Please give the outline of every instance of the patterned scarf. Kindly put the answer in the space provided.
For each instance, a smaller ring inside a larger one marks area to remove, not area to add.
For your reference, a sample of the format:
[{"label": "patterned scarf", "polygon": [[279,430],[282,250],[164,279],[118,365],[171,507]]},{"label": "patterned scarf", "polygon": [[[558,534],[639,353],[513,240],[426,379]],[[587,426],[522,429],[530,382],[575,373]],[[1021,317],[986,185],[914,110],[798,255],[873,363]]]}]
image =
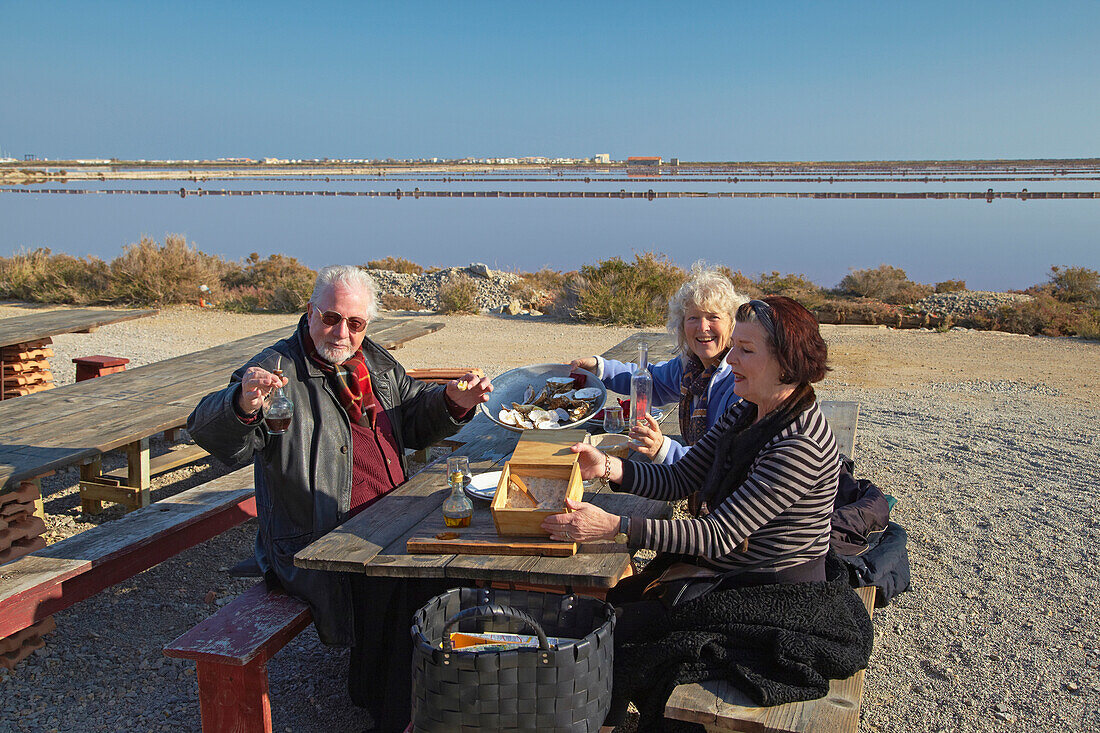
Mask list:
[{"label": "patterned scarf", "polygon": [[713,365],[704,367],[698,356],[693,353],[689,354],[683,372],[681,386],[681,397],[679,403],[679,421],[681,434],[687,446],[694,445],[707,431],[708,390],[711,380],[728,351],[727,347]]},{"label": "patterned scarf", "polygon": [[377,416],[381,408],[374,396],[370,376],[365,364],[365,358],[361,348],[342,364],[336,367],[323,359],[319,354],[309,333],[305,316],[299,324],[299,332],[308,358],[326,375],[341,405],[346,411],[351,422],[374,429]]}]

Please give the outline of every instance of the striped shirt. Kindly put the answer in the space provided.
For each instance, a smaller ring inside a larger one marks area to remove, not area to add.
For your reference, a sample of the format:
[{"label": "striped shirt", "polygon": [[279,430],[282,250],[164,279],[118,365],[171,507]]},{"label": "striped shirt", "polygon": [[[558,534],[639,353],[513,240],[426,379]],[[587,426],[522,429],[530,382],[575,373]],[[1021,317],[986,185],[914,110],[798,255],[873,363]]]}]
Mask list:
[{"label": "striped shirt", "polygon": [[[824,556],[829,548],[830,520],[836,494],[840,464],[835,439],[816,402],[765,445],[751,465],[745,481],[705,517],[667,520],[631,518],[630,545],[659,551],[699,557],[700,564],[718,570],[746,569],[756,571],[782,570]],[[714,459],[718,437],[732,426],[747,403],[740,403],[730,408],[716,423],[681,459],[669,465],[625,461],[621,490],[650,498],[668,501],[685,498],[702,487]],[[751,537],[747,553],[736,552],[743,539]]]}]

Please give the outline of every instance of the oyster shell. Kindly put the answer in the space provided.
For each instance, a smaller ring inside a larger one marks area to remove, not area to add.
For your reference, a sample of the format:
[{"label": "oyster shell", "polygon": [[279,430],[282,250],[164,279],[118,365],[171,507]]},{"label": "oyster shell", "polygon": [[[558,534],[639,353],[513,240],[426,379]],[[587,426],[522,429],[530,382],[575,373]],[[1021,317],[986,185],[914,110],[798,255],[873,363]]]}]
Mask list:
[{"label": "oyster shell", "polygon": [[551,377],[546,380],[546,385],[551,394],[557,394],[571,389],[573,385],[573,377]]},{"label": "oyster shell", "polygon": [[577,400],[592,401],[598,399],[601,393],[599,389],[594,387],[587,387],[575,391],[573,394],[573,398]]},{"label": "oyster shell", "polygon": [[498,415],[498,419],[503,423],[514,426],[518,425],[516,414],[513,410],[505,409],[501,409]]}]

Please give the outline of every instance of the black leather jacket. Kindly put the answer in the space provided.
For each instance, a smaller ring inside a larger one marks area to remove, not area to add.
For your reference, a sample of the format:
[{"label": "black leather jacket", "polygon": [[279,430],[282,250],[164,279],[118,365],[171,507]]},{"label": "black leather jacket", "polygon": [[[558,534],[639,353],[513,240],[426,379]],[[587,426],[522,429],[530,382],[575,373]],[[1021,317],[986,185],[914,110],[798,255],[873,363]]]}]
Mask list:
[{"label": "black leather jacket", "polygon": [[[254,462],[259,527],[255,554],[263,572],[272,569],[287,591],[309,602],[321,641],[345,647],[354,644],[349,580],[341,573],[297,568],[293,563],[294,554],[344,521],[349,511],[352,476],[352,437],[349,420],[321,370],[306,358],[300,335],[304,318],[296,333],[259,353],[232,375],[228,386],[203,398],[188,419],[188,430],[194,441],[231,467]],[[446,408],[443,388],[412,379],[385,349],[365,338],[363,349],[373,388],[392,425],[404,465],[404,448],[423,448],[457,431],[462,423],[454,419]],[[269,435],[260,424],[245,424],[234,409],[244,371],[255,364],[271,370],[275,353],[281,354],[284,374],[289,380],[284,393],[295,405],[293,421],[284,435]]]}]

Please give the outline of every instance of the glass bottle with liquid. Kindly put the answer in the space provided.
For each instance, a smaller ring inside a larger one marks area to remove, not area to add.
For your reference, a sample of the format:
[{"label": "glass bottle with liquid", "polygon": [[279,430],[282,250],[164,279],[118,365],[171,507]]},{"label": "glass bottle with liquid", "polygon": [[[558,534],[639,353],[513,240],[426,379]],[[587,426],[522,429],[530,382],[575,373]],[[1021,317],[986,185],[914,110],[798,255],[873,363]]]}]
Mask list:
[{"label": "glass bottle with liquid", "polygon": [[464,488],[471,478],[467,456],[453,456],[448,459],[448,483],[451,493],[442,506],[445,526],[453,528],[464,528],[470,525],[473,509],[472,501],[466,496]]},{"label": "glass bottle with liquid", "polygon": [[[293,416],[294,408],[292,401],[285,396],[284,388],[280,386],[271,393],[269,401],[264,410],[264,418],[269,434],[280,434],[285,433],[289,426]],[[283,375],[282,369],[276,368],[272,372],[275,376],[281,379]]]},{"label": "glass bottle with liquid", "polygon": [[646,424],[645,416],[650,414],[653,386],[652,378],[648,370],[648,343],[644,342],[639,344],[638,370],[632,375],[630,385],[630,401],[631,413],[629,419],[629,426],[640,424]]}]

